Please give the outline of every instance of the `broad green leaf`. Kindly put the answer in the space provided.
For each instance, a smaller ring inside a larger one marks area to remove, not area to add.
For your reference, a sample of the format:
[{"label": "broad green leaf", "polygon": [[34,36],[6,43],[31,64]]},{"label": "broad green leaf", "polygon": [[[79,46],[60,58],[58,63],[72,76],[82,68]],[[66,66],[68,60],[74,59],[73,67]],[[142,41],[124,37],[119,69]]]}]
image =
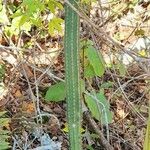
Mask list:
[{"label": "broad green leaf", "polygon": [[113,114],[110,110],[106,110],[106,112],[103,111],[102,114],[101,120],[102,124],[106,125],[110,123],[112,123]]},{"label": "broad green leaf", "polygon": [[0,112],[0,117],[2,117],[6,112],[7,111],[4,111]]},{"label": "broad green leaf", "polygon": [[85,49],[85,52],[87,56],[89,61],[91,62],[89,63],[93,66],[95,74],[96,75],[101,77],[104,73],[105,69],[103,62],[103,61],[102,57],[101,57],[96,49],[91,45],[89,46],[87,46],[89,47]]},{"label": "broad green leaf", "polygon": [[[7,130],[6,130],[0,130],[0,135],[6,135],[7,134],[11,132]],[[2,136],[0,136],[0,137],[1,137]]]},{"label": "broad green leaf", "polygon": [[88,150],[94,150],[91,145],[89,145],[85,148]]},{"label": "broad green leaf", "polygon": [[30,31],[31,27],[31,23],[28,21],[26,20],[25,22],[26,17],[24,16],[18,16],[20,17],[16,17],[12,19],[12,23],[10,27],[5,28],[6,32],[8,32],[10,35],[14,35],[12,34],[17,35],[18,35],[21,30],[26,32]]},{"label": "broad green leaf", "polygon": [[12,18],[18,17],[24,15],[24,13],[22,13],[20,9],[18,10],[13,14],[9,17]]},{"label": "broad green leaf", "polygon": [[8,125],[10,120],[7,118],[0,118],[0,127],[7,126]]},{"label": "broad green leaf", "polygon": [[53,13],[55,13],[55,4],[53,2],[49,2],[48,4],[49,10]]},{"label": "broad green leaf", "polygon": [[23,0],[23,1],[22,5],[26,6],[26,12],[31,15],[40,11],[43,11],[45,8],[44,3],[38,0]]},{"label": "broad green leaf", "polygon": [[54,34],[55,31],[62,32],[62,28],[61,24],[63,23],[63,19],[59,18],[55,18],[51,19],[48,25],[48,30],[51,35],[55,35]]},{"label": "broad green leaf", "polygon": [[10,137],[11,136],[9,136],[5,134],[6,135],[0,134],[0,141],[4,141]]},{"label": "broad green leaf", "polygon": [[56,7],[60,9],[61,11],[63,8],[63,7],[60,2],[59,2],[55,0],[49,0],[48,4],[49,10],[53,13],[55,13],[56,9]]},{"label": "broad green leaf", "polygon": [[65,83],[64,82],[60,82],[54,85],[51,85],[46,93],[45,97],[46,101],[55,101],[56,102],[61,101],[65,99]]},{"label": "broad green leaf", "polygon": [[[95,94],[95,96],[96,97],[98,101],[97,101],[91,97],[86,95],[85,96],[85,100],[87,104],[87,105],[91,112],[93,116],[94,117],[98,120],[102,122],[102,124],[107,124],[112,122],[112,114],[110,110],[109,111],[109,107],[110,107],[108,102],[106,98],[103,93],[99,93]],[[94,93],[91,94],[94,96]]]},{"label": "broad green leaf", "polygon": [[89,109],[91,111],[93,118],[94,116],[97,120],[101,121],[101,108],[97,102],[89,96],[85,95],[85,100]]},{"label": "broad green leaf", "polygon": [[7,134],[11,133],[7,130],[3,130],[4,125],[5,127],[8,126],[9,120],[10,122],[9,118],[1,118],[5,116],[2,116],[7,112],[4,111],[2,112],[0,112],[0,150],[5,150],[9,149],[10,146],[8,142],[7,141],[9,137],[9,135]]},{"label": "broad green leaf", "polygon": [[91,64],[87,64],[89,65],[85,66],[84,71],[84,76],[87,78],[96,76],[95,75],[95,73],[92,65]]},{"label": "broad green leaf", "polygon": [[24,23],[28,21],[28,16],[22,15],[19,22],[18,26],[21,27]]},{"label": "broad green leaf", "polygon": [[[45,97],[46,101],[55,101],[56,102],[64,100],[66,95],[65,92],[65,82],[58,82],[60,83],[56,83],[55,85],[50,86],[46,93]],[[85,90],[85,84],[84,80],[80,80],[81,90],[83,93]]]},{"label": "broad green leaf", "polygon": [[[108,109],[108,111],[110,106],[109,103],[106,98],[104,94],[105,93],[99,92],[101,93],[97,93],[96,95],[98,99],[105,107],[105,109]],[[103,109],[103,108],[102,107],[102,109]]]},{"label": "broad green leaf", "polygon": [[[33,24],[34,25],[41,29],[42,27],[43,29],[43,26],[41,18],[35,17],[31,18],[30,19],[30,20]],[[37,20],[37,18],[38,18],[38,19]]]},{"label": "broad green leaf", "polygon": [[0,150],[8,150],[10,146],[10,144],[9,143],[4,141],[0,141]]},{"label": "broad green leaf", "polygon": [[86,43],[87,47],[92,46],[93,45],[93,41],[89,40],[87,40]]}]

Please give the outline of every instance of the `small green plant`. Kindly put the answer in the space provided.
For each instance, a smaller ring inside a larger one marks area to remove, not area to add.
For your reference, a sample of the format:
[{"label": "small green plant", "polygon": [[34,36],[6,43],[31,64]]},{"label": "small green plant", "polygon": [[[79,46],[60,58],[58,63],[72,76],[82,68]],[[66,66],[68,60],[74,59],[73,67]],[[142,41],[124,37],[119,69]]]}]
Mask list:
[{"label": "small green plant", "polygon": [[65,99],[65,82],[60,82],[56,84],[49,87],[46,93],[45,97],[46,101],[55,101],[56,102],[61,101]]},{"label": "small green plant", "polygon": [[99,76],[100,77],[104,74],[105,70],[104,61],[102,55],[94,48],[93,43],[92,41],[88,40],[89,41],[84,41],[80,44],[82,45],[81,52],[81,61],[85,61],[83,62],[84,64],[84,77],[87,78],[91,78],[95,76]]},{"label": "small green plant", "polygon": [[8,130],[4,130],[4,127],[8,126],[10,120],[9,119],[4,117],[4,114],[7,112],[0,112],[0,150],[8,150],[6,149],[10,148],[9,142],[7,142],[9,137],[9,131]]},{"label": "small green plant", "polygon": [[89,109],[91,112],[94,118],[95,118],[100,121],[101,121],[102,124],[106,125],[112,122],[112,112],[111,114],[109,103],[106,98],[103,92],[99,92],[97,93],[90,93],[90,95],[85,95],[85,100]]},{"label": "small green plant", "polygon": [[[80,92],[85,94],[85,102],[91,113],[93,117],[108,127],[108,124],[112,122],[112,112],[110,111],[110,107],[109,103],[106,98],[104,93],[104,89],[112,88],[113,84],[112,82],[105,82],[101,85],[100,86],[100,90],[97,92],[91,92],[89,93],[85,91],[85,81],[80,79],[80,86],[78,87],[83,87],[79,90],[82,91]],[[94,77],[100,77],[104,75],[105,69],[104,61],[102,57],[94,47],[92,41],[87,41],[89,42],[84,43],[84,48],[81,48],[81,61],[84,61],[84,78],[88,79],[87,80]],[[65,87],[68,85],[64,82],[59,82],[55,84],[51,86],[50,86],[46,93],[45,97],[46,101],[53,101],[57,102],[65,99],[66,95],[65,94],[66,92]],[[74,114],[78,115],[78,113],[77,111],[73,113],[73,109],[78,110],[74,108],[77,105],[73,104],[78,102],[74,101],[76,102],[73,102],[71,96],[69,104],[71,105],[70,110],[70,117],[74,115]],[[69,91],[69,93],[72,97],[73,91],[71,87],[70,86]],[[68,57],[67,64],[66,65],[70,64],[70,57]],[[73,71],[74,68],[70,68],[69,71]],[[69,75],[70,83],[72,80]],[[84,57],[82,54],[84,50]],[[75,76],[75,73],[73,72],[74,74],[71,76]],[[83,43],[80,44],[83,45]]]},{"label": "small green plant", "polygon": [[[92,41],[88,40],[89,41],[84,41],[80,44],[82,45],[81,52],[81,61],[84,61],[84,77],[88,79],[92,78],[97,76],[100,77],[104,74],[105,68],[104,61],[101,54],[99,54],[97,50],[94,48],[93,43]],[[109,107],[109,103],[106,98],[103,91],[108,88],[112,87],[114,83],[110,82],[106,82],[101,85],[100,86],[100,91],[96,93],[91,92],[90,94],[95,96],[97,100],[97,101],[93,98],[87,95],[85,95],[85,101],[94,118],[102,122],[102,124],[104,124],[106,125],[112,122],[112,114]],[[65,94],[65,82],[59,82],[55,84],[51,86],[50,86],[46,93],[45,97],[46,101],[53,101],[57,102],[65,99],[66,95]],[[80,87],[82,87],[82,88],[81,92],[84,93],[85,91],[85,84],[83,80],[80,80],[81,84]],[[82,55],[83,53],[84,50],[84,56]],[[69,61],[70,63],[70,59],[69,57]]]},{"label": "small green plant", "polygon": [[49,32],[52,36],[56,34],[54,33],[60,34],[62,31],[62,25],[63,21],[61,18],[57,17],[57,10],[61,10],[64,8],[63,7],[60,2],[59,2],[55,0],[24,0],[18,4],[20,5],[18,6],[13,5],[9,4],[6,8],[1,1],[0,6],[0,23],[5,26],[3,30],[6,35],[11,38],[13,35],[18,36],[20,33],[22,31],[26,33],[30,33],[28,32],[30,31],[32,26],[34,26],[38,27],[38,30],[41,31],[45,30]]}]

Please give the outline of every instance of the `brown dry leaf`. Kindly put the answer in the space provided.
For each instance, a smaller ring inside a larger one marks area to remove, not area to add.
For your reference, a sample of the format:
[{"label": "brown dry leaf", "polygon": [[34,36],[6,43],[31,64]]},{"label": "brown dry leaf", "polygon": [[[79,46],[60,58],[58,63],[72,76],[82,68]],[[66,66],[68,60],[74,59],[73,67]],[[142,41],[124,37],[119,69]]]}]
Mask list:
[{"label": "brown dry leaf", "polygon": [[129,114],[125,113],[124,108],[125,105],[123,101],[118,100],[116,101],[117,107],[117,112],[116,110],[117,115],[116,113],[117,117],[119,117],[121,119],[123,119]]},{"label": "brown dry leaf", "polygon": [[7,95],[8,91],[8,90],[5,86],[1,85],[0,88],[0,100],[5,96]]},{"label": "brown dry leaf", "polygon": [[60,131],[60,126],[59,121],[57,117],[51,117],[48,122],[49,126],[48,128],[49,128],[51,134],[52,132],[53,137],[54,136],[58,134],[58,131]]},{"label": "brown dry leaf", "polygon": [[117,116],[122,119],[124,119],[127,115],[127,113],[126,115],[123,109],[117,109]]},{"label": "brown dry leaf", "polygon": [[25,70],[28,77],[29,78],[33,77],[33,73],[29,67],[30,66],[28,66],[25,64],[23,64],[23,66]]},{"label": "brown dry leaf", "polygon": [[25,102],[24,100],[22,107],[23,111],[25,111],[27,113],[33,113],[35,111],[35,107],[33,103],[31,102]]},{"label": "brown dry leaf", "polygon": [[17,98],[19,98],[23,96],[20,90],[16,90],[15,94],[13,95]]},{"label": "brown dry leaf", "polygon": [[114,143],[114,146],[115,150],[121,150],[120,144],[118,143]]}]

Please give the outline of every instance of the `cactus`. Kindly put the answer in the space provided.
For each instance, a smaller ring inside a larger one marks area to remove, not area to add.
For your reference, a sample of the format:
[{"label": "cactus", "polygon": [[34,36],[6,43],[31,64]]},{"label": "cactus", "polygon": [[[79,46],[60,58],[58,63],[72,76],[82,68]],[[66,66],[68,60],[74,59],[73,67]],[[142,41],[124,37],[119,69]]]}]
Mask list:
[{"label": "cactus", "polygon": [[[69,142],[70,150],[81,150],[81,135],[80,131],[81,127],[81,111],[80,92],[79,73],[79,56],[78,52],[79,48],[79,17],[77,13],[73,10],[66,4],[65,9],[65,39],[64,43],[65,53],[65,72],[66,90],[67,110],[68,127],[69,131]],[[72,0],[68,1],[75,7],[77,8],[77,4],[76,1]]]}]

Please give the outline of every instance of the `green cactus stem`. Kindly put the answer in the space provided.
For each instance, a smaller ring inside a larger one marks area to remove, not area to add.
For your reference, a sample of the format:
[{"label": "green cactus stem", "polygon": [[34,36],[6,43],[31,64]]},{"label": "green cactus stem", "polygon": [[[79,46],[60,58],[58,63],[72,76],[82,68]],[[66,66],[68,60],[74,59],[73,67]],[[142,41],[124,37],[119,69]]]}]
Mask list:
[{"label": "green cactus stem", "polygon": [[[68,127],[69,131],[69,142],[70,150],[81,150],[81,135],[80,131],[81,127],[81,109],[80,92],[80,88],[79,69],[79,22],[79,18],[78,14],[74,11],[66,4],[65,9],[65,39],[64,43],[65,53],[65,72],[66,90],[67,110]],[[77,1],[71,0],[68,1],[73,5],[73,6],[77,8]]]}]

